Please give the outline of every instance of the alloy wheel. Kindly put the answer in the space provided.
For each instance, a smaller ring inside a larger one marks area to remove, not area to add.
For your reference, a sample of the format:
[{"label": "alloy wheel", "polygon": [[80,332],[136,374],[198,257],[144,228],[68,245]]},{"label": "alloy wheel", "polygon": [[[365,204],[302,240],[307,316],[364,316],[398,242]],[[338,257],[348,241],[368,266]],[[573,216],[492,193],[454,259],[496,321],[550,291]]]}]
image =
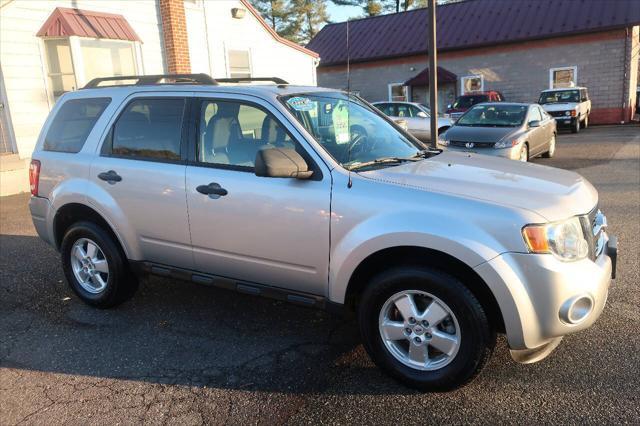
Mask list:
[{"label": "alloy wheel", "polygon": [[393,295],[383,305],[379,315],[379,333],[386,348],[396,360],[409,367],[423,371],[431,371],[440,369],[452,362],[459,350],[461,341],[460,329],[456,316],[446,303],[429,293],[417,290],[406,290]]},{"label": "alloy wheel", "polygon": [[70,255],[70,259],[73,273],[76,279],[83,289],[90,293],[95,294],[101,293],[107,286],[109,275],[109,266],[106,258],[101,248],[92,240],[85,238],[80,238],[73,244]]}]

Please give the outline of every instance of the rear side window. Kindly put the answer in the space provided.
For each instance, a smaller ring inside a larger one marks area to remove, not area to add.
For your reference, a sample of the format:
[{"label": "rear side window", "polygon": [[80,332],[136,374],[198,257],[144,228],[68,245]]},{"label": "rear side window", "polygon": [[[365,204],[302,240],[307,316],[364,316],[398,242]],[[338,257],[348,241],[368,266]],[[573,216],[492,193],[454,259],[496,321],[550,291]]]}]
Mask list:
[{"label": "rear side window", "polygon": [[141,99],[131,102],[125,109],[116,122],[111,132],[110,146],[102,151],[117,156],[156,160],[166,160],[175,161],[180,160],[182,132],[182,124],[185,106],[185,99]]},{"label": "rear side window", "polygon": [[89,98],[70,100],[65,102],[55,116],[51,125],[45,137],[43,148],[46,151],[50,151],[72,153],[76,153],[81,150],[89,134],[111,100],[111,98]]}]

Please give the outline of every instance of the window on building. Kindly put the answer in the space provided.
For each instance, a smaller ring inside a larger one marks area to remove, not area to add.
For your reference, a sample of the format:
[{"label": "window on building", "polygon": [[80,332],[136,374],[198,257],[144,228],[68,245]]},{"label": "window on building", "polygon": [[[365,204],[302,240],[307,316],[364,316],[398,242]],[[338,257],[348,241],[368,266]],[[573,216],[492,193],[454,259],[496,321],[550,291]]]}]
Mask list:
[{"label": "window on building", "polygon": [[198,143],[198,161],[206,163],[220,165],[247,167],[248,170],[254,167],[254,161],[258,150],[276,147],[294,148],[295,144],[279,122],[272,116],[262,109],[249,105],[236,102],[224,101],[204,101],[201,107]]},{"label": "window on building", "polygon": [[405,102],[409,100],[409,87],[404,85],[404,83],[392,83],[388,85],[389,101],[405,101]]},{"label": "window on building", "polygon": [[76,89],[77,85],[75,76],[69,39],[48,39],[44,41],[45,52],[48,69],[48,78],[51,91],[55,100],[64,93]]},{"label": "window on building", "polygon": [[56,114],[45,138],[43,149],[49,151],[76,153],[81,150],[89,134],[111,100],[110,98],[88,98],[86,99],[80,99],[70,100],[64,103]]},{"label": "window on building", "polygon": [[185,103],[185,99],[142,99],[131,102],[120,116],[112,129],[111,140],[111,146],[102,151],[117,156],[156,160],[171,160],[175,161],[180,159],[182,132],[182,123]]},{"label": "window on building", "polygon": [[229,74],[231,78],[246,78],[251,77],[251,71],[250,54],[248,50],[229,50],[228,54]]},{"label": "window on building", "polygon": [[461,94],[465,94],[470,92],[479,91],[484,91],[484,83],[482,75],[471,75],[467,76],[461,77]]},{"label": "window on building", "polygon": [[132,75],[136,75],[136,64],[134,42],[103,39],[80,39],[80,49],[82,56],[82,61],[84,68],[84,78],[87,82],[94,78],[99,77]]},{"label": "window on building", "polygon": [[555,68],[550,69],[550,79],[549,86],[551,89],[558,88],[568,88],[577,86],[577,68],[578,67],[574,66],[567,67]]}]

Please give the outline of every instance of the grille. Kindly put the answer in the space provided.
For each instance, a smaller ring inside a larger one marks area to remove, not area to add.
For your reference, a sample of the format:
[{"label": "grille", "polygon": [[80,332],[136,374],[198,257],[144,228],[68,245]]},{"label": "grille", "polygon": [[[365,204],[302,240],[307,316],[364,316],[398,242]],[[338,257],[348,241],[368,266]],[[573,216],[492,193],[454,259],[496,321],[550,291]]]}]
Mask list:
[{"label": "grille", "polygon": [[463,148],[467,148],[466,144],[471,143],[473,144],[473,146],[468,148],[491,148],[493,147],[495,143],[493,142],[480,142],[460,141],[456,141],[452,140],[451,142],[450,140],[450,146],[458,147]]},{"label": "grille", "polygon": [[565,113],[565,111],[553,111],[548,113],[553,117],[569,117],[570,119],[570,116],[566,116]]}]

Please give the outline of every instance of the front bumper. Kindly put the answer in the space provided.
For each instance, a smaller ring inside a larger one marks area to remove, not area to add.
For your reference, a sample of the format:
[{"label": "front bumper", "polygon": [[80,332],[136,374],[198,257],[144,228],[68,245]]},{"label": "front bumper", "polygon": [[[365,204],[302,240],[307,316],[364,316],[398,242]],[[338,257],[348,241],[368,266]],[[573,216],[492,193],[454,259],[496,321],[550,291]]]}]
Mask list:
[{"label": "front bumper", "polygon": [[611,281],[615,274],[615,267],[617,256],[617,246],[615,238],[606,237],[606,249],[594,260],[586,259],[573,262],[563,262],[549,254],[505,253],[474,268],[491,288],[499,304],[504,321],[509,346],[515,359],[522,362],[532,362],[542,359],[552,351],[563,336],[588,328],[598,319],[605,306]]},{"label": "front bumper", "polygon": [[577,118],[578,117],[564,116],[557,116],[559,117],[554,117],[557,126],[574,126],[576,122]]}]

